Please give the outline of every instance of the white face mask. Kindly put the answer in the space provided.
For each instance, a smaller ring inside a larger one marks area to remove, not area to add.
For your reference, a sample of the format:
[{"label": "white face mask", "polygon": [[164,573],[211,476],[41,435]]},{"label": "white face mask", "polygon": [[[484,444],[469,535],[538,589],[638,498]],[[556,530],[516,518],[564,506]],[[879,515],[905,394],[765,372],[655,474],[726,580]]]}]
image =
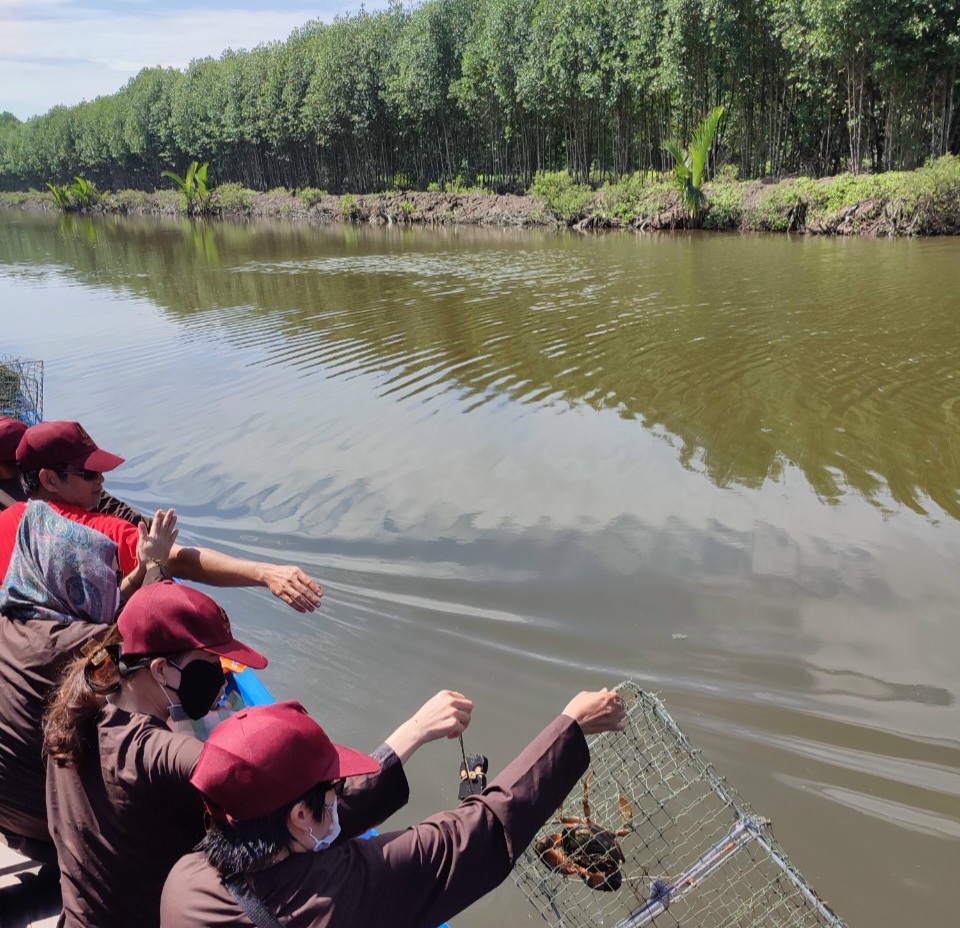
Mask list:
[{"label": "white face mask", "polygon": [[331,828],[327,835],[319,840],[310,828],[307,832],[314,842],[314,852],[319,852],[329,847],[336,839],[340,835],[341,829],[338,816],[337,800],[335,796],[332,807],[326,807],[331,809]]}]

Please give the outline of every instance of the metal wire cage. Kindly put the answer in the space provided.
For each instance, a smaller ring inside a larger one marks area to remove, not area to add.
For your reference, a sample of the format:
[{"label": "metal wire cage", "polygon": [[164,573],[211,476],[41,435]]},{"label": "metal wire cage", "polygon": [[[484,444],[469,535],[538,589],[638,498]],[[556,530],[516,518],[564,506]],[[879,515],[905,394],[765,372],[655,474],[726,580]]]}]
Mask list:
[{"label": "metal wire cage", "polygon": [[43,361],[0,355],[0,415],[18,419],[30,426],[42,420],[43,404]]},{"label": "metal wire cage", "polygon": [[[675,928],[682,925],[691,928],[844,928],[843,922],[818,897],[773,838],[769,822],[757,816],[697,752],[657,698],[628,681],[616,687],[627,709],[627,727],[624,733],[607,733],[590,738],[589,798],[586,803],[583,783],[568,796],[556,819],[545,826],[517,863],[513,879],[547,922],[559,928],[607,926],[611,928]],[[598,859],[596,843],[585,849],[583,835],[596,834],[598,827],[606,832],[602,841],[609,846],[608,860]],[[603,872],[619,871],[606,885],[620,883],[618,889],[594,889],[587,883],[604,884]],[[586,832],[570,820],[585,819],[588,806],[591,825]]]}]

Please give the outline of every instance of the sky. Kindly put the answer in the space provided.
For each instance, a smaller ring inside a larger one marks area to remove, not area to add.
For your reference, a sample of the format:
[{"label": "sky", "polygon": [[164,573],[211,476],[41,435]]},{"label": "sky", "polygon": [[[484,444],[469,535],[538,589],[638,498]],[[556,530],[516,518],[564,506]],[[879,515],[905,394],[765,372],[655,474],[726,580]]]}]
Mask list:
[{"label": "sky", "polygon": [[[160,65],[185,68],[192,59],[220,55],[227,49],[250,49],[263,42],[286,39],[293,30],[312,20],[331,21],[337,14],[358,11],[362,0],[215,0],[0,0],[0,112],[9,111],[22,120],[46,112],[57,104],[70,105],[116,92],[144,67]],[[368,10],[387,6],[385,2],[367,2]]]}]

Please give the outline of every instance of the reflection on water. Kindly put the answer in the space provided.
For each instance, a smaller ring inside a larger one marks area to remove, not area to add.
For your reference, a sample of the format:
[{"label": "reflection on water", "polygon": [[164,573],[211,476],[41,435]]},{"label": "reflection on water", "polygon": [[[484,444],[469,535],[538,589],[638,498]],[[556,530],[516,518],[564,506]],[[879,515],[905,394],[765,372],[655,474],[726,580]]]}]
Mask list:
[{"label": "reflection on water", "polygon": [[375,371],[381,395],[429,399],[452,392],[469,408],[492,402],[583,405],[638,419],[676,445],[681,463],[705,472],[716,484],[757,487],[796,464],[821,498],[831,501],[852,490],[885,505],[888,499],[917,511],[960,516],[960,375],[956,355],[957,314],[943,291],[960,284],[954,242],[843,242],[778,238],[604,239],[583,244],[554,239],[550,248],[524,246],[523,234],[502,238],[500,247],[470,249],[468,232],[438,236],[397,230],[386,239],[368,229],[263,228],[253,225],[134,223],[61,216],[56,237],[47,223],[0,227],[0,247],[14,262],[65,265],[82,280],[141,293],[205,329],[215,318],[218,332],[240,346],[270,341],[270,360],[341,376]]},{"label": "reflection on water", "polygon": [[[322,617],[293,617],[267,598],[230,590],[219,596],[252,643],[272,656],[265,677],[279,696],[303,698],[343,737],[371,746],[438,686],[454,685],[476,698],[479,711],[467,744],[501,763],[578,688],[632,677],[661,692],[692,738],[755,806],[774,819],[781,842],[851,925],[950,924],[956,915],[937,888],[949,880],[960,826],[956,600],[960,542],[958,243],[817,240],[737,236],[581,237],[517,231],[417,230],[143,221],[3,214],[0,224],[0,349],[46,359],[48,416],[81,418],[98,441],[129,458],[110,486],[144,508],[175,502],[188,539],[245,555],[301,562],[326,584]],[[442,746],[412,761],[413,814],[426,814],[456,795],[457,752]],[[458,921],[479,928],[518,923],[530,913],[507,891]]]}]

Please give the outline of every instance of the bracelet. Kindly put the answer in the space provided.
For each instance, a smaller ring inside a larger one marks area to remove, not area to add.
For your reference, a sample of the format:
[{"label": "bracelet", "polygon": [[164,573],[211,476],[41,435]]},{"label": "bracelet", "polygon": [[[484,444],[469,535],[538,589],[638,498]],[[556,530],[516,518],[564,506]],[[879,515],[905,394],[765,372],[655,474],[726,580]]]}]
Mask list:
[{"label": "bracelet", "polygon": [[150,559],[151,562],[156,565],[160,573],[163,578],[167,578],[168,574],[167,576],[165,561],[164,559],[155,557]]}]

